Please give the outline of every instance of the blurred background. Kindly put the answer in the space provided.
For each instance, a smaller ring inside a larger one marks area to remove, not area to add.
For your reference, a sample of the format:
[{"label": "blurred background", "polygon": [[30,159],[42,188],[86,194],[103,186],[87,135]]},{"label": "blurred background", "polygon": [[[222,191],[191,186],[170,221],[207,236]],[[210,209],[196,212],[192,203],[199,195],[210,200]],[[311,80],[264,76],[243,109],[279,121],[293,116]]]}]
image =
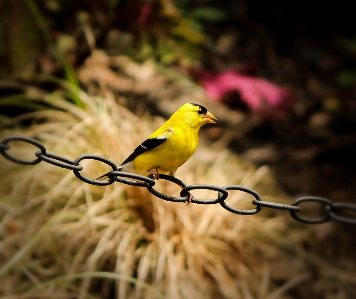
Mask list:
[{"label": "blurred background", "polygon": [[[241,185],[258,191],[264,200],[290,204],[299,196],[322,196],[334,202],[355,203],[356,103],[356,28],[353,23],[353,10],[349,1],[175,0],[84,0],[78,1],[50,0],[0,0],[0,138],[16,135],[28,136],[42,142],[49,151],[73,159],[85,153],[101,155],[120,165],[127,155],[184,102],[196,102],[206,106],[218,119],[218,125],[202,128],[199,150],[175,175],[188,184]],[[308,225],[295,222],[286,212],[264,210],[256,216],[234,215],[217,206],[172,203],[164,202],[141,189],[117,184],[105,187],[90,186],[79,181],[71,172],[42,162],[35,166],[17,165],[0,157],[0,298],[321,298],[353,298],[356,287],[355,227],[330,221],[319,225]],[[94,179],[109,170],[103,164],[83,160],[86,175]],[[233,191],[228,203],[237,208],[253,208],[250,198]],[[13,142],[10,150],[21,157],[33,157],[35,149],[20,142]],[[321,217],[321,205],[305,205],[310,217]],[[158,188],[172,194],[179,192],[166,182],[159,182]],[[214,198],[214,192],[195,190],[198,198]]]}]

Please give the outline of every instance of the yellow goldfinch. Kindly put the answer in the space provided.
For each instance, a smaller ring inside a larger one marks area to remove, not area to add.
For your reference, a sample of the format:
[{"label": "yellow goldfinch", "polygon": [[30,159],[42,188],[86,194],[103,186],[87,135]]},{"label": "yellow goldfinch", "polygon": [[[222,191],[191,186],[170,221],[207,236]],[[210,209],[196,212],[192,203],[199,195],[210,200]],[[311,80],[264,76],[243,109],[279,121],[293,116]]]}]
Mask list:
[{"label": "yellow goldfinch", "polygon": [[[199,139],[198,133],[201,126],[207,123],[216,123],[216,119],[204,106],[193,103],[187,103],[182,106],[159,128],[153,133],[141,144],[136,148],[133,152],[121,165],[118,170],[144,175],[148,175],[152,173],[154,179],[159,179],[159,173],[167,173],[173,176],[178,168],[188,160],[195,151],[198,145]],[[109,177],[110,171],[106,174],[96,179],[101,180]]]}]

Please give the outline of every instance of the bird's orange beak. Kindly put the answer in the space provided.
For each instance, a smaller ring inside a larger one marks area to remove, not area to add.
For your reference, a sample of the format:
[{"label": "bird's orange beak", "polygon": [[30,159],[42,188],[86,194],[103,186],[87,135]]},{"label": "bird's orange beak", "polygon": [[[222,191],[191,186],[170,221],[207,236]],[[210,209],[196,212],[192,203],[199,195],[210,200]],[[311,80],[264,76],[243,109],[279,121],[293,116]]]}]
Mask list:
[{"label": "bird's orange beak", "polygon": [[217,120],[215,116],[208,111],[205,115],[204,118],[205,123],[213,123],[215,124]]}]

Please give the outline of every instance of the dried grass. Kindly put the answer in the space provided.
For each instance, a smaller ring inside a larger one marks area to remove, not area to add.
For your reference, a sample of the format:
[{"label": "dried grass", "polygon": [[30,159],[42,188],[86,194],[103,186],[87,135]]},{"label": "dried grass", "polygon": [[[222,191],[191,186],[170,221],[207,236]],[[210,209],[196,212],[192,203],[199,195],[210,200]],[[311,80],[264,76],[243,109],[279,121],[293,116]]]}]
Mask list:
[{"label": "dried grass", "polygon": [[[153,196],[142,188],[126,186],[118,183],[105,187],[92,186],[81,182],[71,172],[43,162],[35,166],[19,166],[1,158],[0,209],[0,290],[1,298],[173,298],[231,298],[235,299],[264,298],[272,299],[289,298],[288,291],[310,277],[303,255],[298,244],[306,235],[297,225],[290,226],[280,212],[264,213],[254,216],[239,216],[226,211],[218,205],[198,205],[166,202]],[[117,104],[117,100],[108,91],[105,98],[91,97],[81,91],[77,91],[85,106],[84,110],[65,101],[60,94],[43,96],[42,100],[61,109],[33,113],[19,118],[36,118],[28,129],[19,132],[14,129],[3,130],[1,138],[17,133],[39,139],[49,151],[73,159],[85,153],[98,154],[120,163],[132,150],[142,140],[164,120],[147,117],[139,118]],[[177,176],[188,184],[212,184],[217,185],[238,184],[270,193],[274,183],[267,168],[256,169],[241,162],[227,150],[207,148],[202,145],[192,159],[177,172]],[[83,175],[94,178],[108,170],[102,163],[83,160]],[[228,203],[243,209],[253,208],[250,198],[231,190]],[[171,194],[179,194],[177,188],[161,180],[155,188]],[[216,198],[216,191],[193,190],[193,194],[199,198]],[[22,147],[18,149],[23,155],[31,157],[33,151]]]}]

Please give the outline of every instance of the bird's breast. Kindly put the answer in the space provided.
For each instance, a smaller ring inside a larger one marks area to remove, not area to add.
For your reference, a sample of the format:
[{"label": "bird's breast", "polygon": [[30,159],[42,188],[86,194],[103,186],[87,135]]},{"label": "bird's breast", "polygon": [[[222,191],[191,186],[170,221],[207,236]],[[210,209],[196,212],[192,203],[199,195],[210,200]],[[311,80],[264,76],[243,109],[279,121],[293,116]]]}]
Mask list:
[{"label": "bird's breast", "polygon": [[193,132],[174,129],[173,133],[168,140],[154,149],[150,150],[136,158],[134,162],[136,169],[141,172],[146,172],[154,168],[158,169],[161,172],[173,172],[190,158],[195,151],[197,147],[199,139],[197,133]]}]

